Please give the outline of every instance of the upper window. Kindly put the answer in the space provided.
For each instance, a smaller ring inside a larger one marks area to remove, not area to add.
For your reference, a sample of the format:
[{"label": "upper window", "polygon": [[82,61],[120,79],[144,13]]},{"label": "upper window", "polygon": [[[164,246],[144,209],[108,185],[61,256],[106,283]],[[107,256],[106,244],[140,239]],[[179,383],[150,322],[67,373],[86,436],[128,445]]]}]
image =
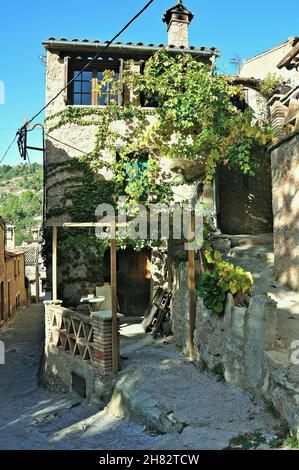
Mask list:
[{"label": "upper window", "polygon": [[80,73],[79,69],[73,72],[75,78],[73,85],[73,104],[78,105],[92,105],[92,71],[84,71]]},{"label": "upper window", "polygon": [[[97,77],[98,86],[99,85],[101,86],[100,91],[98,95],[98,105],[116,104],[118,103],[119,91],[118,93],[117,86],[116,81],[117,81],[119,77],[119,73],[115,72],[111,74],[111,82],[100,85],[103,81],[103,71],[99,71]],[[112,82],[115,81],[115,83]]]},{"label": "upper window", "polygon": [[74,69],[71,76],[75,79],[72,86],[72,98],[71,103],[74,105],[81,105],[85,106],[96,105],[100,105],[104,106],[110,104],[119,103],[119,92],[116,81],[119,79],[119,73],[113,70],[108,84],[107,82],[101,86],[101,81],[103,83],[104,69],[100,71],[97,69],[87,70],[80,73],[80,70]]}]

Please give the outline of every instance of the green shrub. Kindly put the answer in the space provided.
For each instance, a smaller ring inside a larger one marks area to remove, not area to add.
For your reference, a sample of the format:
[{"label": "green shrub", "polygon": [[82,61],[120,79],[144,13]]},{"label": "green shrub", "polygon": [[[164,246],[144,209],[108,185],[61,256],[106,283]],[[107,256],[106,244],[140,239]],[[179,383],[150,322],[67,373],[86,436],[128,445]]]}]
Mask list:
[{"label": "green shrub", "polygon": [[199,277],[197,284],[197,290],[198,294],[203,300],[204,305],[207,309],[211,310],[215,313],[222,314],[224,310],[225,294],[219,284],[219,279],[216,273],[205,272]]}]

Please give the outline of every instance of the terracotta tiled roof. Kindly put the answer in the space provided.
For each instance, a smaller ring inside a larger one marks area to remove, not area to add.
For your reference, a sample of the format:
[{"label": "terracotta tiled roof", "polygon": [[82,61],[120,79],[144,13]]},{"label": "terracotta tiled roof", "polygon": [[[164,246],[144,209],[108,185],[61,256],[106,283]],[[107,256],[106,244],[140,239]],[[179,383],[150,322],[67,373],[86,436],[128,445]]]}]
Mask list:
[{"label": "terracotta tiled roof", "polygon": [[[214,47],[208,48],[204,46],[197,47],[193,45],[191,45],[187,48],[183,46],[177,47],[173,45],[169,45],[161,44],[156,45],[151,43],[149,44],[145,44],[141,42],[136,43],[130,42],[125,43],[121,42],[117,42],[109,45],[109,50],[117,48],[121,50],[132,49],[140,49],[140,51],[149,52],[153,51],[153,49],[160,50],[158,49],[166,48],[172,50],[181,50],[189,52],[194,52],[215,55],[219,55],[219,51]],[[62,49],[64,46],[66,47],[70,46],[71,48],[75,47],[79,49],[80,48],[99,48],[109,43],[109,41],[91,40],[85,38],[81,40],[76,38],[70,40],[64,37],[59,39],[51,37],[47,40],[43,41],[43,45],[47,48],[58,48]]]},{"label": "terracotta tiled roof", "polygon": [[25,250],[17,247],[14,249],[10,249],[5,251],[5,253],[7,258],[13,258],[13,257],[25,254]]},{"label": "terracotta tiled roof", "polygon": [[26,249],[25,258],[25,265],[28,266],[35,266],[38,260],[39,254],[39,249],[37,246],[33,246],[28,249]]}]

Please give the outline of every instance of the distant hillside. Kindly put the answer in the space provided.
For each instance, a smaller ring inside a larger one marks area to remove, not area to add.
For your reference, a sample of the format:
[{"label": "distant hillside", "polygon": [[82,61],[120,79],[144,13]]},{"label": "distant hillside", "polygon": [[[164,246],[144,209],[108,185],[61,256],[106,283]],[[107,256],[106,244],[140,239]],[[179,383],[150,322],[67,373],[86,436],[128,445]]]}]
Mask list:
[{"label": "distant hillside", "polygon": [[5,165],[0,166],[0,215],[4,218],[10,221],[16,225],[16,242],[19,246],[24,239],[31,239],[30,229],[41,224],[42,218],[43,182],[43,168],[41,164],[33,163],[30,168],[27,164],[20,164],[15,166]]}]

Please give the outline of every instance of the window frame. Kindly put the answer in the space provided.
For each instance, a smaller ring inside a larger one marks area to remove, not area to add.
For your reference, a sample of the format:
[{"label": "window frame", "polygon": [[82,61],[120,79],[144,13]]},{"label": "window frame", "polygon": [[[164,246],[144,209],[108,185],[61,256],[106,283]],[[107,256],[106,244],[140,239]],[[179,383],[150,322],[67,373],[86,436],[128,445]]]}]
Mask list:
[{"label": "window frame", "polygon": [[[74,98],[75,92],[74,85],[75,81],[72,82],[69,88],[69,96],[68,103],[73,106],[80,106],[84,107],[97,106],[95,107],[107,106],[98,103],[99,98],[99,94],[96,90],[99,83],[98,77],[98,73],[107,70],[113,70],[114,72],[119,74],[119,78],[122,79],[123,67],[123,62],[122,58],[119,62],[112,63],[108,61],[101,61],[100,65],[99,63],[91,64],[85,71],[92,72],[91,87],[91,104],[83,105],[85,104],[74,104]],[[82,62],[77,62],[71,61],[69,69],[69,75],[72,80],[75,72],[79,72],[82,68]],[[117,105],[123,105],[123,97],[124,93],[121,89],[118,94]]]}]

